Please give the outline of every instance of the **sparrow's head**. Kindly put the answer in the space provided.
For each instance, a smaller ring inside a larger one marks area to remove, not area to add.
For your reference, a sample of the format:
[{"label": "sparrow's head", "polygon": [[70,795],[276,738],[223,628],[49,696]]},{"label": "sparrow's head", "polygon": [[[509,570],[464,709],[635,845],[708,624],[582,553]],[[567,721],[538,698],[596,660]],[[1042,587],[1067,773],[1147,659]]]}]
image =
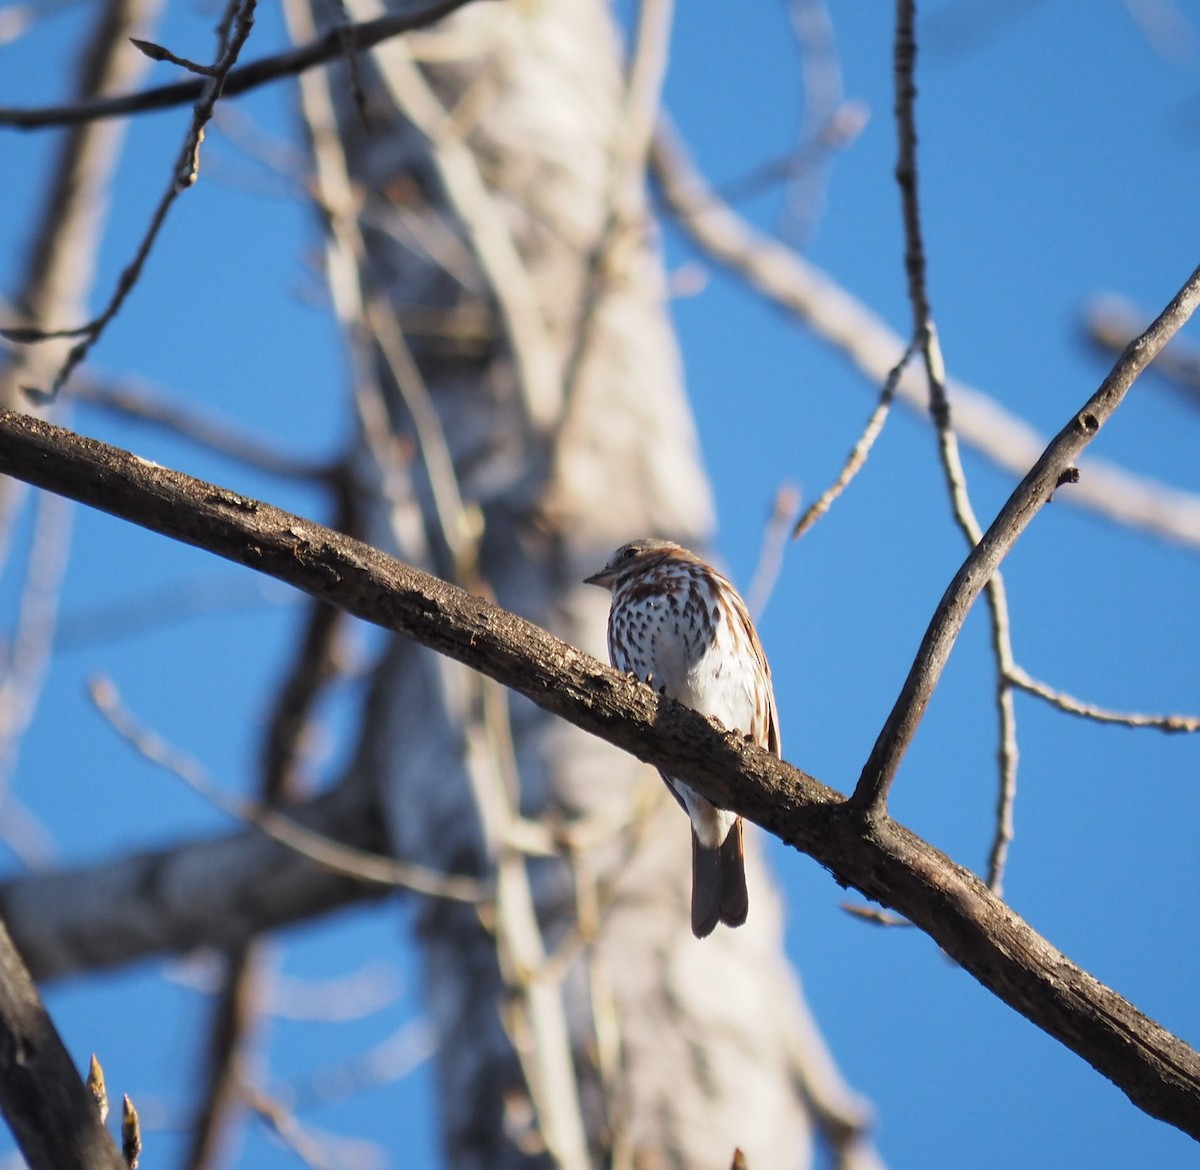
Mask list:
[{"label": "sparrow's head", "polygon": [[654,538],[642,538],[623,545],[612,554],[602,570],[584,579],[584,583],[595,585],[612,590],[624,581],[642,574],[652,567],[673,559],[695,560],[694,556],[681,546],[673,542]]}]

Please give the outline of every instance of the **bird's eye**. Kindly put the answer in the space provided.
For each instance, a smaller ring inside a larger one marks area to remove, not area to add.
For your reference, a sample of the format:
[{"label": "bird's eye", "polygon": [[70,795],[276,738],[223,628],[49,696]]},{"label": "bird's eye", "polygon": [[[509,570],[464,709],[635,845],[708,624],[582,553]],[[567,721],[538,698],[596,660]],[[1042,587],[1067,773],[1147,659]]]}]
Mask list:
[{"label": "bird's eye", "polygon": [[620,559],[624,561],[632,559],[637,554],[637,549],[633,547],[629,547],[622,551]]}]

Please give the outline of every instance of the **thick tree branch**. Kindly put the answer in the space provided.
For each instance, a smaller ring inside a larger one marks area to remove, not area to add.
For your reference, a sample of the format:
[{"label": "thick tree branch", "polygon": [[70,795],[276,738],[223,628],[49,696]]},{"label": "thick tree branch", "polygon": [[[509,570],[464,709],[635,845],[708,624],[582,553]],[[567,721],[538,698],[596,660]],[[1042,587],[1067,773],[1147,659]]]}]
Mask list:
[{"label": "thick tree branch", "polygon": [[103,1126],[95,1100],[84,1083],[44,1007],[29,974],[6,931],[0,923],[0,1107],[31,1170],[127,1170],[116,1145]]},{"label": "thick tree branch", "polygon": [[[95,865],[16,877],[0,885],[0,915],[36,980],[126,964],[151,955],[179,955],[203,947],[227,950],[242,944],[260,932],[312,918],[352,904],[389,895],[394,887],[370,884],[330,872],[250,826],[226,836],[195,841]],[[288,813],[304,827],[347,845],[377,853],[388,849],[381,816],[370,797],[346,784]]]},{"label": "thick tree branch", "polygon": [[[434,23],[465,4],[469,0],[409,0],[396,11],[366,23],[334,28],[309,44],[247,64],[230,72],[223,85],[222,96],[231,97],[283,77],[297,74],[315,65],[343,56],[348,52],[362,52],[392,37]],[[136,93],[78,103],[66,106],[25,109],[0,107],[0,125],[28,129],[75,124],[191,103],[199,98],[209,81],[201,77]]]},{"label": "thick tree branch", "polygon": [[[989,990],[1092,1064],[1145,1111],[1200,1139],[1200,1055],[1062,955],[970,873],[882,813],[865,822],[841,796],[815,779],[704,720],[518,617],[336,532],[30,417],[0,411],[0,470],[258,570],[468,664],[540,705],[645,760],[684,777],[706,796],[750,818],[829,869],[836,879],[912,920]],[[1082,414],[1064,435],[1093,429]]]}]

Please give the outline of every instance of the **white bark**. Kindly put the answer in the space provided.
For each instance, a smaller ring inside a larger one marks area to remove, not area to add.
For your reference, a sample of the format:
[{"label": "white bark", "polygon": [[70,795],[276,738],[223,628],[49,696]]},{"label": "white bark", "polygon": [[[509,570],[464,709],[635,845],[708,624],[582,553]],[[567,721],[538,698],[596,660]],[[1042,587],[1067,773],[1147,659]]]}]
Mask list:
[{"label": "white bark", "polygon": [[[659,261],[646,215],[619,225],[598,285],[588,268],[606,223],[623,93],[617,42],[604,6],[591,0],[541,5],[483,5],[463,11],[442,30],[385,46],[373,56],[389,84],[370,88],[371,135],[347,109],[342,122],[351,169],[375,191],[396,192],[393,203],[367,197],[367,284],[385,288],[437,409],[465,506],[483,514],[479,571],[499,603],[602,655],[607,595],[579,584],[617,544],[637,535],[664,535],[703,549],[712,535],[712,513],[664,300]],[[553,1083],[555,1022],[564,1014],[594,1163],[725,1168],[739,1146],[755,1170],[802,1167],[809,1160],[810,1118],[797,1074],[798,990],[782,954],[779,902],[754,843],[750,848],[751,920],[698,944],[688,928],[688,823],[647,768],[518,699],[509,699],[512,750],[520,780],[519,813],[573,827],[588,840],[574,858],[516,858],[515,894],[501,895],[496,940],[468,907],[429,902],[421,918],[429,1007],[441,1035],[439,1062],[447,1151],[455,1168],[515,1166],[539,1160],[541,1138],[566,1165],[574,1159]],[[486,691],[461,667],[399,640],[388,649],[377,673],[375,701],[388,711],[375,754],[396,854],[436,869],[479,872],[513,865],[505,770]],[[449,576],[453,569],[419,471],[382,506],[376,541]],[[533,973],[540,1002],[522,984],[519,957],[553,952],[575,927],[577,903],[598,889],[604,911],[595,945],[581,948],[562,976]],[[530,940],[517,910],[527,875],[541,937]],[[448,331],[482,306],[488,329],[465,342]],[[528,1076],[541,1135],[524,1128]],[[395,395],[391,413],[398,431],[414,433]],[[568,398],[561,383],[583,345]],[[427,133],[397,121],[396,105]],[[379,480],[397,482],[395,464]]]}]

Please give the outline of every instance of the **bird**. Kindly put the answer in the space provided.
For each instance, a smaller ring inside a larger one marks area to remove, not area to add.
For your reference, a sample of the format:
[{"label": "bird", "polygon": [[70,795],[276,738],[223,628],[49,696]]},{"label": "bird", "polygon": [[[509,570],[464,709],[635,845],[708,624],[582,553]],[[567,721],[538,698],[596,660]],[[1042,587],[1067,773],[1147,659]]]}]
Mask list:
[{"label": "bird", "polygon": [[[733,585],[719,572],[689,550],[669,540],[643,538],[618,547],[601,570],[585,579],[585,583],[610,589],[612,595],[607,630],[609,659],[614,668],[631,674],[660,693],[717,721],[777,755],[781,754],[778,721],[769,665],[746,605]],[[745,879],[742,819],[732,812],[718,808],[683,781],[659,769],[661,777],[691,820],[692,858],[691,929],[696,938],[706,938],[720,922],[732,927],[743,924],[748,914],[748,899]]]}]

